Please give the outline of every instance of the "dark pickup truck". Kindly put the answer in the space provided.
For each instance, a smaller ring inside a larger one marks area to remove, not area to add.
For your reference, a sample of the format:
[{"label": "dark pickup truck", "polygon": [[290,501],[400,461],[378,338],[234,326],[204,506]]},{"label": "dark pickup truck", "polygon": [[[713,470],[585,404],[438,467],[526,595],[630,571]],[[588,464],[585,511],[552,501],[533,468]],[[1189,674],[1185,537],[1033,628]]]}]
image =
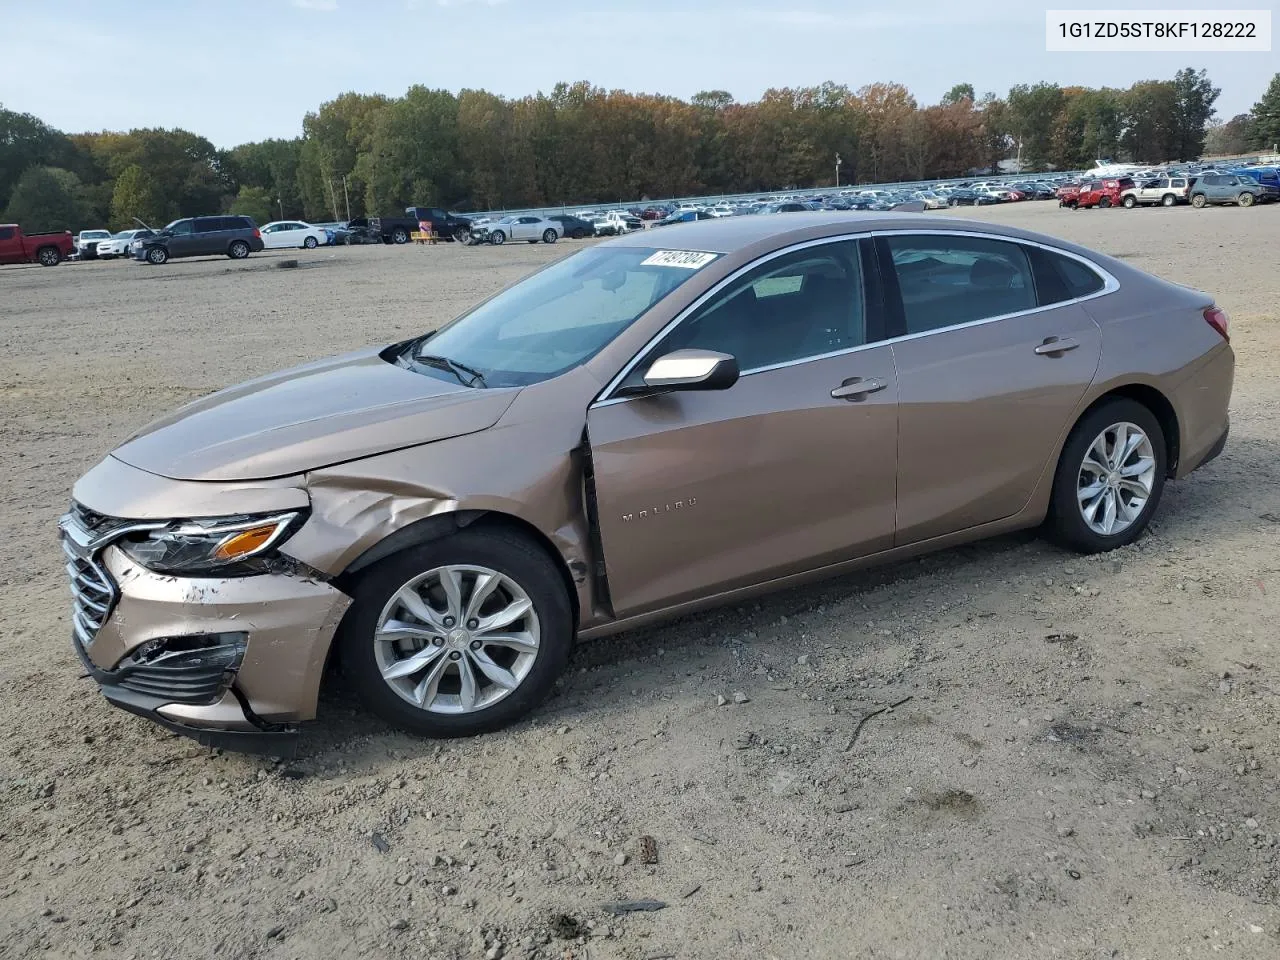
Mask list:
[{"label": "dark pickup truck", "polygon": [[75,248],[73,238],[70,232],[24,235],[21,227],[15,224],[0,224],[0,264],[31,263],[36,262],[43,266],[54,266],[71,255]]},{"label": "dark pickup truck", "polygon": [[455,240],[460,232],[465,236],[470,230],[471,224],[470,220],[439,208],[432,208],[412,206],[405,208],[404,216],[372,217],[368,219],[367,233],[375,238],[380,236],[384,243],[408,243],[413,232],[419,232],[421,223],[429,223],[434,233],[442,239]]}]

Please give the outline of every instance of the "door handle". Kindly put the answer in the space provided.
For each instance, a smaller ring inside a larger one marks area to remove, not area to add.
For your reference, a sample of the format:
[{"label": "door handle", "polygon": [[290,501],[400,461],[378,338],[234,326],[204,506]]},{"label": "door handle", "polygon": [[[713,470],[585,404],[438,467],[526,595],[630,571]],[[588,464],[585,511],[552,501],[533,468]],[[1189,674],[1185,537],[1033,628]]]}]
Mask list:
[{"label": "door handle", "polygon": [[885,389],[888,385],[885,381],[875,378],[865,378],[855,377],[847,379],[838,387],[832,390],[830,394],[832,398],[856,401],[863,399],[868,395]]},{"label": "door handle", "polygon": [[1034,349],[1035,354],[1043,356],[1054,356],[1077,348],[1080,344],[1072,338],[1049,337]]}]

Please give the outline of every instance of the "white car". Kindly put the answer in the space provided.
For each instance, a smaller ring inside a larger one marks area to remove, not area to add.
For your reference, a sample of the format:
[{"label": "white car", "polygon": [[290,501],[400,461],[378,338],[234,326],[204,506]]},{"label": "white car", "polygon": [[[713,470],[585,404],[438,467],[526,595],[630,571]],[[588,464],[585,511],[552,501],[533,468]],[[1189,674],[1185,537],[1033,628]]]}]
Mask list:
[{"label": "white car", "polygon": [[103,229],[94,229],[92,230],[84,230],[75,236],[73,242],[80,259],[91,259],[97,256],[97,247],[101,241],[113,239],[110,231]]},{"label": "white car", "polygon": [[534,215],[522,215],[505,217],[487,223],[473,222],[470,233],[472,243],[487,242],[494,245],[500,245],[510,240],[525,240],[532,244],[541,241],[554,244],[563,234],[563,225],[557,221],[548,220]]},{"label": "white car", "polygon": [[645,228],[643,220],[623,211],[613,210],[606,213],[603,219],[607,222],[613,224],[619,234]]},{"label": "white car", "polygon": [[267,224],[260,228],[261,237],[265,248],[303,248],[312,249],[328,242],[328,235],[324,229],[301,221],[275,221]]},{"label": "white car", "polygon": [[144,229],[130,229],[113,234],[108,240],[98,241],[96,250],[97,256],[102,259],[112,259],[116,257],[126,257],[130,255],[130,244],[134,239],[153,235],[153,231]]}]

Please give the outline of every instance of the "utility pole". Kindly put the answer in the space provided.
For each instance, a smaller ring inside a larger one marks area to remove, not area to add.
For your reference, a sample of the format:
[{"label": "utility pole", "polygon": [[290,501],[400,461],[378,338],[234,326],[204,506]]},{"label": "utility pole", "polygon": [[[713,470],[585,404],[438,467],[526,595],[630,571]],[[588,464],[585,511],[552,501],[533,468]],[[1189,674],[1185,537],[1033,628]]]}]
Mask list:
[{"label": "utility pole", "polygon": [[347,177],[345,174],[342,179],[344,190],[344,197],[346,208],[347,222],[350,222],[351,217],[348,188],[347,185]]},{"label": "utility pole", "polygon": [[280,219],[283,220],[284,218],[282,198],[277,198],[277,202],[279,207],[280,213]]},{"label": "utility pole", "polygon": [[836,152],[835,159],[835,187],[839,189],[839,173],[842,162],[841,156]]}]

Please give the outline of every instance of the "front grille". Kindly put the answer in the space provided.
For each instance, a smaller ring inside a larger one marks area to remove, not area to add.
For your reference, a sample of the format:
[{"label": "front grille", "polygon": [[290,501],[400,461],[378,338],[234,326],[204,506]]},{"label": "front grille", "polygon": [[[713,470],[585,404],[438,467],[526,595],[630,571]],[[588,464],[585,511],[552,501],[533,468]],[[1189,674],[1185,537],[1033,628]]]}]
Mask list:
[{"label": "front grille", "polygon": [[76,637],[83,646],[89,647],[108,617],[118,598],[118,592],[110,575],[94,560],[79,556],[68,542],[64,533],[62,547],[67,559],[65,568],[70,579],[73,602],[72,620]]}]

